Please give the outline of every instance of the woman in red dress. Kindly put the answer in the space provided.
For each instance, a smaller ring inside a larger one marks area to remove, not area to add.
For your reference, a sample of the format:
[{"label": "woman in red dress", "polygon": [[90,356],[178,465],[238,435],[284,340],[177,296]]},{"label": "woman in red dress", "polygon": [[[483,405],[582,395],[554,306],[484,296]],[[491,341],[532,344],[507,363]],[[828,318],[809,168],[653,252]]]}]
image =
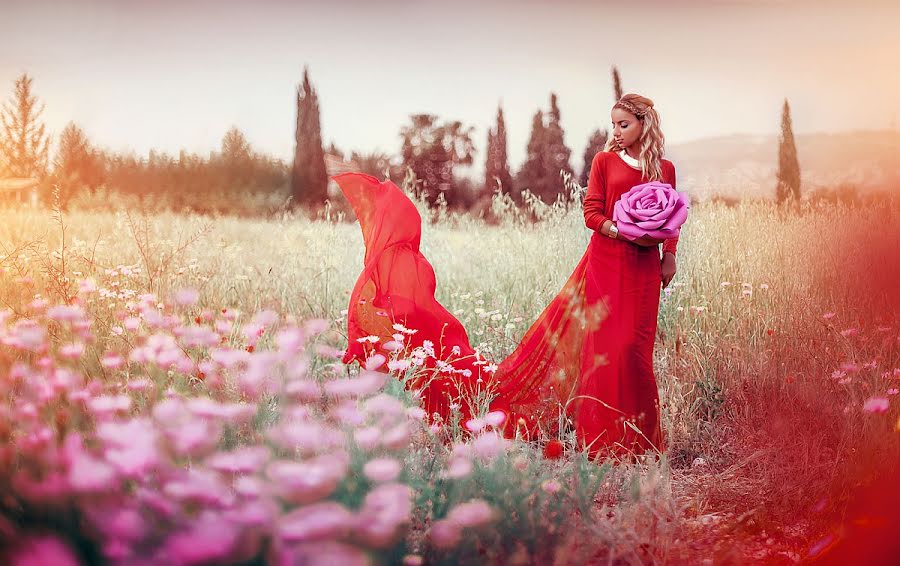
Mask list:
[{"label": "woman in red dress", "polygon": [[[584,254],[561,290],[526,332],[516,350],[495,366],[489,365],[472,348],[462,325],[434,299],[434,271],[419,251],[421,220],[414,206],[393,183],[354,173],[334,177],[359,216],[366,246],[365,268],[352,292],[348,317],[348,347],[343,362],[364,361],[399,328],[421,330],[404,336],[406,348],[429,346],[434,353],[422,365],[434,369],[432,382],[420,379],[412,385],[422,390],[427,410],[447,419],[451,401],[486,386],[496,394],[489,408],[506,412],[504,433],[531,439],[562,434],[559,424],[572,425],[580,446],[588,449],[590,456],[664,450],[657,387],[652,365],[660,292],[674,277],[677,238],[660,242],[646,236],[634,242],[618,238],[613,212],[616,199],[635,185],[654,180],[676,185],[674,165],[663,157],[664,139],[652,100],[632,93],[618,100],[611,110],[613,134],[603,151],[594,156],[583,206],[585,223],[594,233]],[[467,416],[464,402],[459,409]]]},{"label": "woman in red dress", "polygon": [[[586,226],[594,231],[585,253],[560,292],[525,335],[515,352],[501,362],[496,375],[500,387],[494,406],[508,411],[509,423],[531,438],[553,421],[561,403],[581,445],[588,448],[590,454],[639,452],[649,449],[664,450],[657,389],[652,360],[661,287],[667,286],[675,273],[676,238],[661,242],[647,237],[632,242],[617,237],[616,222],[612,220],[615,201],[635,185],[656,180],[676,186],[674,164],[662,157],[665,141],[651,99],[627,93],[611,108],[612,134],[604,149],[593,158],[583,209]],[[663,258],[658,247],[662,242]]]}]

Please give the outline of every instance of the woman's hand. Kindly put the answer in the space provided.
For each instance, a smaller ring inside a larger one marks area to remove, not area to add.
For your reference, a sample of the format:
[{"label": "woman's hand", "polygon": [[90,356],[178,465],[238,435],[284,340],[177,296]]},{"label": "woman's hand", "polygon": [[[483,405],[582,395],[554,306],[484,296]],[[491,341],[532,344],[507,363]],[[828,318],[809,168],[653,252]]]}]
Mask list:
[{"label": "woman's hand", "polygon": [[629,241],[637,245],[646,247],[650,247],[655,246],[663,242],[659,240],[646,235],[644,235],[637,239]]},{"label": "woman's hand", "polygon": [[[618,239],[630,242],[639,246],[648,247],[656,246],[663,242],[663,240],[656,239],[646,235],[634,240],[628,239],[619,234]],[[610,233],[610,227],[616,224],[614,221],[607,219],[602,225],[599,231],[603,235],[609,237]]]},{"label": "woman's hand", "polygon": [[666,288],[677,272],[675,255],[666,251],[662,257],[661,268],[662,284],[663,288]]}]

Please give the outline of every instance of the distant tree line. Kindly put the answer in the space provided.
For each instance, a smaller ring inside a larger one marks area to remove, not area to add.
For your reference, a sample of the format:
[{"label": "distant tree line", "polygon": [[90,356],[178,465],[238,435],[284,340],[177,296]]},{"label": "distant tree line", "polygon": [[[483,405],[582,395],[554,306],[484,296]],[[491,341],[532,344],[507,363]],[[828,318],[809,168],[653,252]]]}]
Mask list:
[{"label": "distant tree line", "polygon": [[[498,105],[495,123],[488,130],[484,154],[485,176],[480,182],[456,176],[456,166],[472,164],[476,153],[472,126],[430,114],[414,114],[400,130],[401,155],[351,153],[349,158],[332,143],[325,149],[322,137],[318,94],[306,68],[297,89],[294,155],[290,164],[254,151],[242,132],[233,126],[224,134],[219,150],[204,156],[182,151],[176,156],[150,150],[148,157],[117,153],[93,146],[83,130],[71,121],[61,132],[52,161],[49,154],[50,136],[41,120],[42,106],[33,92],[32,79],[26,73],[16,79],[13,94],[0,109],[0,176],[41,179],[43,201],[49,198],[48,186],[58,185],[63,206],[79,194],[93,192],[101,188],[140,199],[163,197],[176,206],[204,210],[206,203],[251,194],[281,194],[295,206],[313,212],[321,209],[329,198],[329,169],[325,156],[342,161],[347,158],[354,168],[378,176],[402,177],[411,170],[429,204],[444,203],[450,208],[462,210],[483,207],[497,190],[508,194],[519,203],[525,189],[550,205],[565,191],[562,174],[574,175],[571,151],[565,143],[557,94],[550,93],[549,108],[535,111],[523,165],[514,174],[508,160],[506,122],[502,106]],[[800,176],[787,99],[783,108],[776,201],[800,200]],[[593,157],[605,146],[609,133],[600,126],[590,134],[576,181],[586,187]],[[612,81],[616,101],[623,95],[619,71],[613,66]]]},{"label": "distant tree line", "polygon": [[102,187],[108,190],[141,199],[163,197],[174,206],[202,210],[210,200],[221,201],[247,193],[288,190],[290,168],[284,162],[254,151],[242,132],[233,127],[224,134],[220,149],[203,156],[182,151],[176,157],[152,149],[147,157],[113,152],[93,146],[83,130],[71,121],[61,131],[53,160],[49,159],[50,136],[41,122],[43,105],[39,105],[32,89],[32,80],[26,73],[15,81],[15,93],[0,110],[0,178],[34,178],[42,181],[41,199],[49,204],[52,184],[59,186],[60,204],[65,208],[71,199],[81,193],[91,193]]}]

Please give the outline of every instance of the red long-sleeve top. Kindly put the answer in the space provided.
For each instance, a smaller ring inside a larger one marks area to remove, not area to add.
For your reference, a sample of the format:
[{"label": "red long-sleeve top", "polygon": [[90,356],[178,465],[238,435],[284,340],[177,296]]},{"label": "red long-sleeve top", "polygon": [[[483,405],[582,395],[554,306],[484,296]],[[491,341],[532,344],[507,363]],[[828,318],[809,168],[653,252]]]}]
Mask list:
[{"label": "red long-sleeve top", "polygon": [[[599,231],[606,218],[612,220],[615,203],[621,195],[636,185],[647,182],[641,171],[627,164],[616,152],[600,151],[593,158],[586,192],[583,202],[583,209],[585,224],[590,230]],[[676,188],[676,180],[674,164],[666,159],[661,159],[662,181]],[[664,240],[662,247],[663,252],[676,253],[678,237]]]}]

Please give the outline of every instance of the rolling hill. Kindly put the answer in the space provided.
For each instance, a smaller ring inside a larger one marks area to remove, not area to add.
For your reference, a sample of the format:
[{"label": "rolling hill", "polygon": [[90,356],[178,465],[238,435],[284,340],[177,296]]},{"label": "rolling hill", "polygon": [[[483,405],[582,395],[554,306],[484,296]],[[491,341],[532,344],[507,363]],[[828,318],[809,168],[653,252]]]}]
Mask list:
[{"label": "rolling hill", "polygon": [[[678,144],[667,145],[666,157],[675,163],[678,174],[678,189],[688,191],[694,198],[705,199],[716,194],[747,199],[773,198],[778,158],[778,139],[776,135],[756,135],[737,134],[721,137],[706,138]],[[855,184],[861,192],[876,190],[900,190],[900,130],[878,130],[831,133],[816,133],[795,135],[801,172],[801,192],[845,184]]]}]

